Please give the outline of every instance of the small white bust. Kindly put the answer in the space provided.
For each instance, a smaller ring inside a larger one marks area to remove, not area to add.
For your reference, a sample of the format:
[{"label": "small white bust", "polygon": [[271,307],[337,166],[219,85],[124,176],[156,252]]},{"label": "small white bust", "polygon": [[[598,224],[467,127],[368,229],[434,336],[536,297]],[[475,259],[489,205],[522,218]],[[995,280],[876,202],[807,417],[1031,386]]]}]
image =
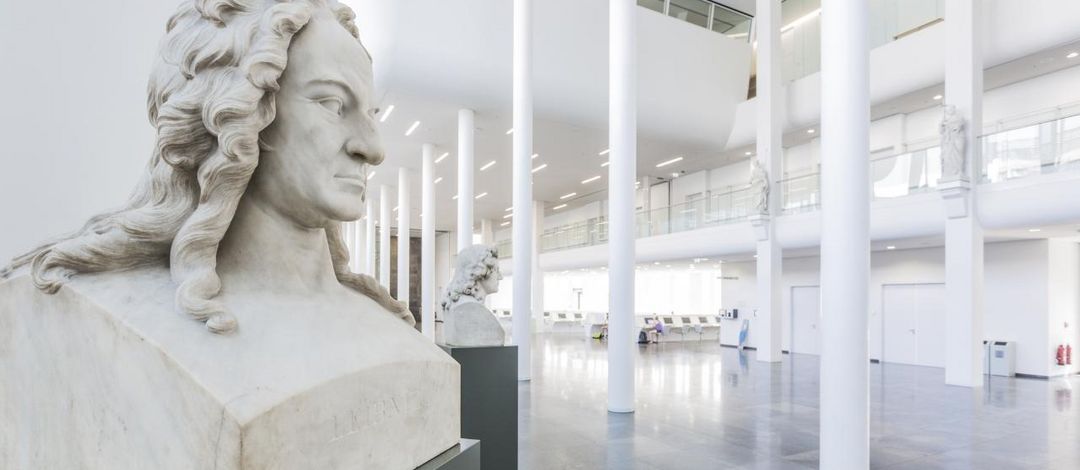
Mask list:
[{"label": "small white bust", "polygon": [[470,347],[485,346],[503,346],[505,342],[505,334],[502,327],[491,311],[484,306],[483,302],[487,295],[497,292],[499,283],[502,278],[499,268],[497,250],[491,247],[482,245],[475,245],[462,250],[458,255],[455,275],[447,289],[442,305],[445,314],[443,336],[445,345]]}]

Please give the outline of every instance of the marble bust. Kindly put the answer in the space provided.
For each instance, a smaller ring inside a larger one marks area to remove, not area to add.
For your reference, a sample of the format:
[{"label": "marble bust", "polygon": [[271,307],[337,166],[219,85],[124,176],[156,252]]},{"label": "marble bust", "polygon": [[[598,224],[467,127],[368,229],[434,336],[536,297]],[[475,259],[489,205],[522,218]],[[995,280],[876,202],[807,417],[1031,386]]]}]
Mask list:
[{"label": "marble bust", "polygon": [[486,346],[503,346],[505,342],[505,333],[501,325],[489,309],[484,306],[483,302],[487,295],[497,292],[499,282],[502,278],[499,268],[497,251],[491,247],[483,245],[474,245],[461,251],[457,258],[455,274],[446,291],[442,306],[445,313],[443,333],[444,344],[451,346],[471,347]]},{"label": "marble bust", "polygon": [[751,158],[751,165],[749,185],[753,199],[755,214],[768,215],[769,211],[769,204],[770,186],[768,174],[757,158]]},{"label": "marble bust", "polygon": [[352,10],[335,0],[185,0],[168,22],[148,86],[149,119],[156,130],[156,146],[133,196],[118,209],[95,216],[74,234],[51,241],[14,260],[0,276],[0,396],[8,397],[0,407],[0,468],[223,469],[300,468],[414,468],[459,442],[459,365],[414,329],[412,315],[371,277],[350,272],[340,226],[361,216],[368,170],[385,159],[376,128],[372,60],[359,38]]},{"label": "marble bust", "polygon": [[963,117],[959,115],[955,106],[949,105],[944,107],[944,115],[939,127],[939,132],[941,136],[941,156],[942,172],[941,181],[948,182],[966,179],[966,147],[965,124]]}]

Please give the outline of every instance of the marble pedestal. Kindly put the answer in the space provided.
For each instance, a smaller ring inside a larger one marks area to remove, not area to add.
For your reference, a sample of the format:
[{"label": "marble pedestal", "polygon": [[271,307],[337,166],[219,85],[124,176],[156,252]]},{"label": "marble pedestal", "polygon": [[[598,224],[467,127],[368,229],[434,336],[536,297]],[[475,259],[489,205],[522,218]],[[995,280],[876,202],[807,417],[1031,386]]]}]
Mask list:
[{"label": "marble pedestal", "polygon": [[454,447],[416,469],[417,470],[481,470],[481,445],[480,441],[468,439],[462,439],[460,444]]},{"label": "marble pedestal", "polygon": [[517,346],[469,347],[442,346],[461,366],[461,433],[463,437],[481,440],[484,448],[481,458],[483,470],[512,470],[517,468],[518,414]]},{"label": "marble pedestal", "polygon": [[359,297],[354,311],[312,311],[306,302],[253,305],[233,309],[242,326],[236,333],[223,336],[208,333],[202,323],[174,310],[175,287],[164,267],[127,272],[79,276],[54,295],[43,294],[24,276],[0,283],[0,468],[15,470],[60,470],[75,469],[146,470],[364,469],[413,470],[460,443],[459,365],[427,339],[365,297]]}]

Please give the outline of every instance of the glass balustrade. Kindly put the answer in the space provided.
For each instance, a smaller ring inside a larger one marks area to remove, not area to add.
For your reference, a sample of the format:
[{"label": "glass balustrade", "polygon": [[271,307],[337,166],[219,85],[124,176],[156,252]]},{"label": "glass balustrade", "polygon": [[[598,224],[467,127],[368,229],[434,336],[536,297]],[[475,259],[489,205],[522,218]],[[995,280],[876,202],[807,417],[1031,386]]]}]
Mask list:
[{"label": "glass balustrade", "polygon": [[[785,0],[782,5],[781,35],[783,76],[785,81],[793,81],[820,71],[820,20],[821,0]],[[869,25],[869,45],[872,49],[915,33],[943,21],[945,0],[868,0],[870,13]]]},{"label": "glass balustrade", "polygon": [[638,0],[638,5],[647,9],[726,35],[731,38],[749,42],[749,33],[751,29],[752,17],[720,4],[707,0]]},{"label": "glass balustrade", "polygon": [[[1080,105],[1066,106],[1041,115],[1044,119],[1052,115],[1072,114],[1011,129],[996,130],[981,137],[982,153],[981,182],[997,182],[1032,176],[1080,169]],[[1022,123],[1026,120],[1039,120],[1040,116],[1035,115],[1013,123]],[[1008,125],[1002,123],[992,128],[999,129]]]},{"label": "glass balustrade", "polygon": [[[985,128],[992,130],[980,139],[983,150],[980,181],[989,183],[1065,171],[1080,171],[1080,102],[989,124]],[[709,191],[705,197],[636,214],[636,235],[641,238],[706,228],[745,220],[753,213],[754,193],[748,185]],[[936,136],[905,144],[910,151],[892,155],[870,157],[870,175],[868,183],[874,200],[899,198],[932,190],[937,187],[941,176],[941,152]],[[540,250],[545,252],[603,244],[608,241],[608,220],[602,216],[546,230],[541,237]],[[790,176],[777,182],[775,186],[781,193],[782,214],[793,214],[820,210],[820,169],[813,168],[800,175]],[[497,243],[501,257],[510,257],[510,239]]]}]

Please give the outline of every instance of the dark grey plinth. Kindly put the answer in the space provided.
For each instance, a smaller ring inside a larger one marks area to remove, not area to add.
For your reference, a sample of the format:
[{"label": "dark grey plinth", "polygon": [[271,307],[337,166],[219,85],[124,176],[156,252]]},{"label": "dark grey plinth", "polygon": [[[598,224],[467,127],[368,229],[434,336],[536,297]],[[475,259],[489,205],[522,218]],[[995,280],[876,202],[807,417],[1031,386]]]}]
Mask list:
[{"label": "dark grey plinth", "polygon": [[482,458],[482,470],[517,470],[518,413],[517,354],[517,346],[487,347],[464,347],[442,346],[461,366],[461,435],[466,438],[478,439],[484,443]]},{"label": "dark grey plinth", "polygon": [[481,448],[480,441],[468,439],[461,439],[460,444],[450,449],[417,468],[416,470],[481,470]]}]

